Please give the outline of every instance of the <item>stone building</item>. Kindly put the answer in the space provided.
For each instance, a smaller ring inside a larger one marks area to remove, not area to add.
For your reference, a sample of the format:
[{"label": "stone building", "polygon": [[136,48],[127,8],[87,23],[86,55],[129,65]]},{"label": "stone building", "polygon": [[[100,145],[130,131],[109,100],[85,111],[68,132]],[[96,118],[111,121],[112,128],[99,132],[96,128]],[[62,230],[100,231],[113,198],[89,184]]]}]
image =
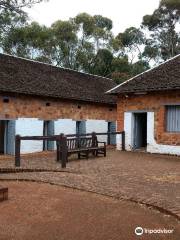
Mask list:
[{"label": "stone building", "polygon": [[[117,86],[107,92],[118,97],[117,102],[117,127],[119,131],[125,130],[126,150],[129,151],[139,149],[147,150],[147,152],[154,153],[175,154],[180,155],[180,55],[173,58],[154,68],[136,76]],[[120,139],[117,139],[117,148],[120,149],[121,144]]]},{"label": "stone building", "polygon": [[[99,132],[107,132],[109,128],[113,132],[116,128],[116,97],[105,94],[107,90],[115,86],[114,80],[102,77],[57,67],[51,65],[12,56],[3,54],[0,54],[0,154],[14,154],[14,138],[17,133],[23,136],[37,136],[57,134],[63,133],[67,134]],[[37,141],[22,141],[21,152],[24,153],[35,152],[45,150],[51,150],[55,148],[54,143]],[[103,137],[110,143],[115,144],[115,140],[112,136],[108,141],[107,137]]]}]

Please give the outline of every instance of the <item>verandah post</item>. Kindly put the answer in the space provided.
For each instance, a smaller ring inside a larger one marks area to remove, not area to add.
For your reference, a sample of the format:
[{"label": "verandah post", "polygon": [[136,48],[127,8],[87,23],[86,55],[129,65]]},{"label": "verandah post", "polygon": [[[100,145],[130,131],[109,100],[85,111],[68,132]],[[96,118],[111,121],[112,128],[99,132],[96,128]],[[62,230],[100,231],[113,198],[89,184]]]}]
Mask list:
[{"label": "verandah post", "polygon": [[125,131],[123,131],[122,134],[122,151],[125,151]]},{"label": "verandah post", "polygon": [[111,140],[109,139],[111,139],[111,135],[108,129],[108,134],[107,139],[108,137],[107,142],[107,144],[110,145],[111,144]]},{"label": "verandah post", "polygon": [[15,138],[15,165],[16,167],[20,167],[20,153],[21,139],[20,135],[16,135]]}]

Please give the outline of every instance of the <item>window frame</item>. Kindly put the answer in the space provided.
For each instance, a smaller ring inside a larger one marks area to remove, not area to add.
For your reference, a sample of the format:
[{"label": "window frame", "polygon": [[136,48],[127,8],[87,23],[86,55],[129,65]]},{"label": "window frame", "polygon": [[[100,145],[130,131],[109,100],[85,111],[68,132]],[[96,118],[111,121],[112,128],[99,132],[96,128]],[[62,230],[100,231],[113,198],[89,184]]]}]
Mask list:
[{"label": "window frame", "polygon": [[175,107],[179,107],[179,114],[180,112],[180,104],[179,104],[173,103],[175,104],[169,104],[165,105],[165,131],[168,133],[180,134],[180,117],[179,120],[179,130],[175,129],[174,130],[170,129],[168,129],[168,108]]}]

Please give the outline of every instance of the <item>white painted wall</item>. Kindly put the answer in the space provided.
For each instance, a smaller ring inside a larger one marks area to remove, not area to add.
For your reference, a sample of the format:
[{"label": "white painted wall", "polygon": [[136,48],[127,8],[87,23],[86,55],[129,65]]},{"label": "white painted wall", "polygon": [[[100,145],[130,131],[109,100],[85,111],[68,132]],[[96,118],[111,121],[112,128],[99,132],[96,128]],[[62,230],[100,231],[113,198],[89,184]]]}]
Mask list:
[{"label": "white painted wall", "polygon": [[[76,134],[76,121],[74,121],[71,119],[60,119],[54,122],[54,131],[55,135],[58,135],[62,133],[65,134]],[[54,147],[55,151],[57,149],[56,144],[55,142]]]},{"label": "white painted wall", "polygon": [[[16,122],[16,134],[20,134],[22,136],[43,136],[43,120],[41,120],[34,118],[19,118]],[[55,135],[57,135],[61,133],[68,134],[76,134],[76,122],[71,119],[60,119],[54,122],[54,131]],[[86,133],[97,132],[107,132],[108,128],[108,124],[106,121],[102,120],[87,120],[86,123]],[[21,153],[28,153],[39,152],[43,150],[43,141],[22,141],[21,144]],[[107,136],[98,136],[98,140],[101,141],[106,141],[107,143]],[[56,145],[55,148],[56,150]]]},{"label": "white painted wall", "polygon": [[118,150],[122,150],[122,135],[121,134],[117,134],[116,137],[116,149]]},{"label": "white painted wall", "polygon": [[134,118],[133,113],[129,112],[125,112],[124,115],[124,123],[125,139],[125,148],[127,151],[131,151],[133,148],[133,123],[134,125],[133,120]]},{"label": "white painted wall", "polygon": [[[86,133],[90,133],[94,132],[99,133],[103,132],[107,132],[108,128],[108,122],[104,120],[87,120],[86,123]],[[99,141],[103,141],[107,142],[107,135],[105,136],[98,136],[98,139]]]},{"label": "white painted wall", "polygon": [[[35,118],[18,118],[18,120],[16,120],[16,134],[18,134],[22,136],[43,136],[43,121],[40,120]],[[27,140],[29,141],[21,141],[21,153],[29,153],[38,152],[42,151],[43,147],[43,142],[41,141],[31,141]]]},{"label": "white painted wall", "polygon": [[76,121],[74,121],[71,119],[60,119],[54,122],[54,127],[55,135],[58,135],[62,133],[67,134],[76,134]]},{"label": "white painted wall", "polygon": [[[147,112],[147,152],[151,153],[170,154],[176,155],[180,155],[180,147],[178,146],[166,145],[157,143],[154,137],[154,112]],[[131,151],[133,148],[133,132],[134,116],[132,112],[125,112],[124,115],[124,120],[125,140],[125,147],[127,151]],[[121,138],[117,136],[117,150],[121,150]]]},{"label": "white painted wall", "polygon": [[180,147],[178,146],[167,145],[161,144],[157,144],[154,137],[154,112],[148,112],[147,117],[147,130],[148,128],[147,135],[147,152],[153,153],[170,154],[176,155],[180,155]]}]

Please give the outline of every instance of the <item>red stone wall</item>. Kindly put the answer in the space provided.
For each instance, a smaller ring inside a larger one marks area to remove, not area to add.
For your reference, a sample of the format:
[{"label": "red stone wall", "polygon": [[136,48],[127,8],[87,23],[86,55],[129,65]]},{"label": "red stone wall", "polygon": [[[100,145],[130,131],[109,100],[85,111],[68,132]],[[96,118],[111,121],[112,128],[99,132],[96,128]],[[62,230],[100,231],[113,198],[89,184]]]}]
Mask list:
[{"label": "red stone wall", "polygon": [[176,145],[180,145],[180,133],[174,133],[166,132],[166,105],[171,104],[180,104],[180,91],[166,91],[168,92],[163,92],[149,93],[145,95],[134,95],[120,96],[118,97],[117,110],[117,125],[119,131],[125,130],[124,129],[124,112],[140,110],[151,111],[155,112],[155,138],[157,142],[157,143],[161,144]]},{"label": "red stone wall", "polygon": [[[95,119],[104,120],[115,121],[117,116],[116,113],[116,106],[114,106],[103,104],[99,104],[82,102],[74,101],[56,100],[48,98],[43,98],[24,96],[11,96],[7,95],[0,96],[0,119],[8,119],[23,118],[27,117],[32,118],[36,118],[48,120],[63,119],[83,120],[88,119]],[[5,96],[9,96],[9,103],[5,103],[3,100]],[[51,106],[45,106],[48,102]]]},{"label": "red stone wall", "polygon": [[5,188],[0,186],[0,202],[6,200],[8,200],[8,188]]}]

